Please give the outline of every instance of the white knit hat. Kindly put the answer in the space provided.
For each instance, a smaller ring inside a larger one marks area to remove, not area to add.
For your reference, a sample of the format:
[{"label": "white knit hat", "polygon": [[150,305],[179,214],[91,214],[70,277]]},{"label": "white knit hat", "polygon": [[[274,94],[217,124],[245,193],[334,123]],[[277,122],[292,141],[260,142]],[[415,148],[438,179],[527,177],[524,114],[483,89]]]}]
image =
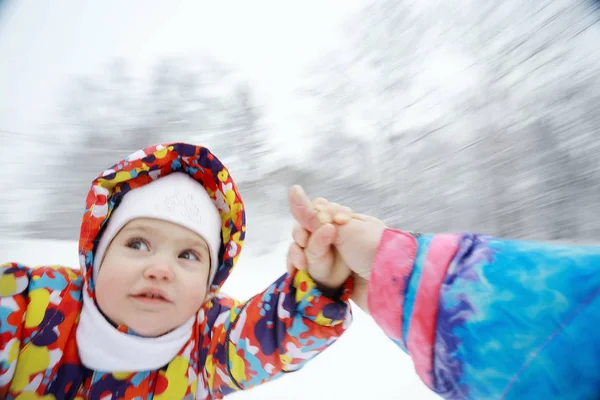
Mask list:
[{"label": "white knit hat", "polygon": [[136,218],[152,218],[168,221],[187,228],[201,236],[207,243],[210,251],[211,263],[210,275],[208,284],[209,288],[219,267],[218,256],[221,243],[221,218],[215,205],[202,185],[186,173],[173,173],[130,191],[125,195],[116,209],[112,212],[105,230],[99,242],[94,256],[93,277],[96,278],[106,251],[113,239],[126,224]]}]

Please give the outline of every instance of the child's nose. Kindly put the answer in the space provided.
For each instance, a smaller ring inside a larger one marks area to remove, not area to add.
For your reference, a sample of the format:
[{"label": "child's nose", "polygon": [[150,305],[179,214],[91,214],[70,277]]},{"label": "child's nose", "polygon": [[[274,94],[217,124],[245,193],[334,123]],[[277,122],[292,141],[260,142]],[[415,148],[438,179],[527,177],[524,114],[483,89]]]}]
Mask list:
[{"label": "child's nose", "polygon": [[174,275],[173,268],[168,261],[164,260],[156,260],[152,265],[148,266],[144,272],[144,275],[147,279],[163,281],[169,281],[173,280]]}]

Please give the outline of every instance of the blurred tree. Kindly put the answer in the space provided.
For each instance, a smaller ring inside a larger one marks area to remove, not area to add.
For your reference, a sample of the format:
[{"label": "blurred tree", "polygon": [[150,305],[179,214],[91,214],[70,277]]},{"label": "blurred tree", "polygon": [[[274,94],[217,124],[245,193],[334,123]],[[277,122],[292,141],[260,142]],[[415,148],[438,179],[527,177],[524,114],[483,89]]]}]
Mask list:
[{"label": "blurred tree", "polygon": [[133,152],[152,144],[191,139],[192,135],[209,133],[215,125],[228,118],[215,115],[230,111],[219,106],[229,100],[212,87],[225,83],[213,79],[219,74],[217,64],[210,64],[207,70],[194,71],[184,67],[180,60],[164,59],[155,66],[146,92],[136,90],[133,80],[127,72],[127,66],[123,60],[117,60],[110,65],[104,78],[93,76],[76,78],[71,89],[64,112],[66,123],[74,127],[75,134],[67,147],[61,149],[60,163],[47,171],[44,180],[49,181],[47,197],[52,205],[40,214],[40,219],[28,225],[26,230],[34,236],[73,240],[77,238],[86,195],[91,181],[103,171]]}]

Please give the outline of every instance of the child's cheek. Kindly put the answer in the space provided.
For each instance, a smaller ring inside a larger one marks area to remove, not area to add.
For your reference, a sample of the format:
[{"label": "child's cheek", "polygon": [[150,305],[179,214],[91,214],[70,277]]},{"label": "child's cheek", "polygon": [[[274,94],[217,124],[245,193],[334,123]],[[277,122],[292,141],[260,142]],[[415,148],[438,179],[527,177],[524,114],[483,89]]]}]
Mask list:
[{"label": "child's cheek", "polygon": [[190,286],[186,288],[185,294],[186,300],[185,298],[185,303],[190,305],[191,310],[194,312],[198,311],[202,306],[205,300],[206,294],[206,289],[202,286]]}]

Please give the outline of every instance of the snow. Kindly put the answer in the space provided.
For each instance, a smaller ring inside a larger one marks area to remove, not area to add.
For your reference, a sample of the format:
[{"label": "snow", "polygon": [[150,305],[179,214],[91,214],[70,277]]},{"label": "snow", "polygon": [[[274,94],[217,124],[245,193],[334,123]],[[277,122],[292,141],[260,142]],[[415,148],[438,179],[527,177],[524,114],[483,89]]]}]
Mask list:
[{"label": "snow", "polygon": [[[387,339],[370,318],[356,308],[354,323],[346,333],[331,347],[299,371],[251,390],[234,394],[228,397],[235,399],[285,400],[354,399],[440,399],[423,385],[416,374],[410,358]],[[285,257],[288,243],[283,242],[267,255],[253,255],[251,249],[243,251],[238,264],[223,289],[227,294],[243,299],[261,291],[285,271]],[[29,265],[65,265],[78,268],[77,242],[38,240],[6,240],[0,240],[0,262],[16,261]]]}]

